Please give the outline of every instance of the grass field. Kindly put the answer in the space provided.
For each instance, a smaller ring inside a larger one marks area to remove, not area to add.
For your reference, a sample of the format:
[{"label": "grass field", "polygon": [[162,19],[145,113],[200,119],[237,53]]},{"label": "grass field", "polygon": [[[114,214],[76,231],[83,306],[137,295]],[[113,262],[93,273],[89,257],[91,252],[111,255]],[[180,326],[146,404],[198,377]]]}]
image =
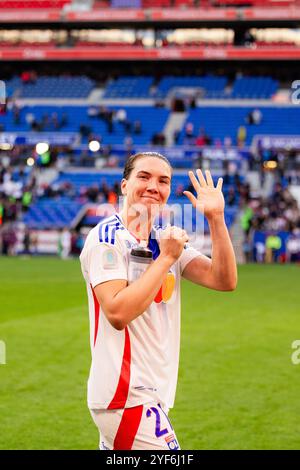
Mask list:
[{"label": "grass field", "polygon": [[[300,367],[291,363],[291,343],[300,337],[300,269],[295,266],[260,266],[250,265],[239,267],[239,287],[235,293],[217,293],[183,282],[182,311],[182,340],[180,370],[176,404],[170,416],[183,449],[300,449]],[[7,365],[0,365],[0,449],[97,449],[98,434],[86,407],[86,384],[90,363],[87,304],[85,288],[81,275],[78,260],[64,261],[44,258],[30,259],[8,259],[0,258],[0,340],[5,341],[7,350]]]}]

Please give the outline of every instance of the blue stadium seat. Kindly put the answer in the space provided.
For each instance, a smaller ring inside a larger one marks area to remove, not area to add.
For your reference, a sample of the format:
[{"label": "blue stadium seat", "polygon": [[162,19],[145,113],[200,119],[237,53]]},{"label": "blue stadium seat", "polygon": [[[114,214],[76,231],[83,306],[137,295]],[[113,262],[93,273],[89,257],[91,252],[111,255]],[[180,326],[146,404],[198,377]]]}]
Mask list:
[{"label": "blue stadium seat", "polygon": [[17,90],[19,98],[87,98],[95,86],[94,81],[89,78],[84,76],[74,77],[50,77],[44,76],[37,78],[35,83],[22,84],[20,78],[16,77],[6,82],[10,97]]},{"label": "blue stadium seat", "polygon": [[149,98],[150,88],[154,80],[153,77],[142,76],[136,77],[124,76],[110,82],[107,86],[104,94],[104,98]]},{"label": "blue stadium seat", "polygon": [[167,76],[163,78],[160,82],[158,86],[157,97],[163,98],[167,96],[171,89],[183,87],[186,88],[195,88],[202,89],[205,98],[218,98],[222,97],[227,81],[227,77],[221,77],[211,76],[191,76],[181,77]]},{"label": "blue stadium seat", "polygon": [[278,88],[278,82],[270,77],[240,77],[235,80],[231,94],[231,98],[242,99],[270,99],[276,92]]}]

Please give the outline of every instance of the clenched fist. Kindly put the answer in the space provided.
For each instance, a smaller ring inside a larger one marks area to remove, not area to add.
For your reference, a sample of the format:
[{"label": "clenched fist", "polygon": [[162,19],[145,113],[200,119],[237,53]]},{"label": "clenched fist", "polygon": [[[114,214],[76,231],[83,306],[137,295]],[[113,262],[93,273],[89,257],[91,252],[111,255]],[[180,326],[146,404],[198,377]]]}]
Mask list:
[{"label": "clenched fist", "polygon": [[182,252],[185,243],[188,242],[188,236],[185,230],[175,226],[170,226],[160,232],[160,249],[161,255],[170,259],[174,262],[179,258]]}]

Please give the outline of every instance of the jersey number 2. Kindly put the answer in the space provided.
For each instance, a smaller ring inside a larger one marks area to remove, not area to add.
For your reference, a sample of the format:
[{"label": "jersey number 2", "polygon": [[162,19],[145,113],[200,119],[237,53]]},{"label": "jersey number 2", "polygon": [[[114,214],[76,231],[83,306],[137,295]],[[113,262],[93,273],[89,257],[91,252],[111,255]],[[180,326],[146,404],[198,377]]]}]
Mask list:
[{"label": "jersey number 2", "polygon": [[146,413],[147,418],[149,418],[151,416],[151,412],[155,413],[156,421],[155,433],[157,438],[158,438],[168,433],[169,432],[167,428],[161,429],[161,419],[160,414],[157,408],[153,407],[152,407],[148,409]]}]

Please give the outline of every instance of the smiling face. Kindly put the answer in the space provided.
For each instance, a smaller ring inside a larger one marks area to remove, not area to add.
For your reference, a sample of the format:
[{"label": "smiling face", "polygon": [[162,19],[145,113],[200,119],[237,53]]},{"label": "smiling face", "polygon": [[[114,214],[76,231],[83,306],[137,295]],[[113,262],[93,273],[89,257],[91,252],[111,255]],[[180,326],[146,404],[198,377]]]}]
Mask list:
[{"label": "smiling face", "polygon": [[135,204],[142,204],[149,211],[157,212],[158,209],[166,203],[170,195],[171,181],[171,169],[168,163],[159,158],[146,156],[137,159],[128,179],[122,179],[121,186],[122,194],[126,196],[128,208]]}]

